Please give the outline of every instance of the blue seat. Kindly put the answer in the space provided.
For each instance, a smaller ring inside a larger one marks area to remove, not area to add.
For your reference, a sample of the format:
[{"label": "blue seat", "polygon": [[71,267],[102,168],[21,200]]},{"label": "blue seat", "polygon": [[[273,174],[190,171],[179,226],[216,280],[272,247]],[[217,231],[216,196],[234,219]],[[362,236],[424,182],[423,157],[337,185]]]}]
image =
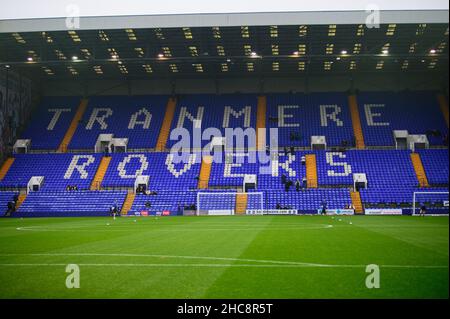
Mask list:
[{"label": "blue seat", "polygon": [[[443,135],[448,133],[448,129],[438,103],[436,92],[432,91],[420,91],[416,92],[363,92],[358,95],[358,103],[364,137],[366,145],[373,146],[391,146],[396,145],[393,136],[393,130],[408,130],[410,134],[425,134],[429,130],[439,130]],[[434,138],[429,136],[430,143],[434,145],[443,145],[443,138]]]},{"label": "blue seat", "polygon": [[448,149],[431,149],[427,150],[419,150],[417,151],[420,155],[427,177],[429,184],[434,185],[449,184],[449,153]]},{"label": "blue seat", "polygon": [[0,187],[6,188],[10,187],[21,188],[26,188],[31,177],[36,176],[44,176],[44,184],[42,190],[65,190],[68,185],[76,186],[81,190],[88,190],[91,184],[100,163],[101,155],[96,154],[16,154],[14,163],[2,181],[0,181]]},{"label": "blue seat", "polygon": [[178,159],[169,153],[131,153],[127,154],[114,154],[102,184],[103,187],[133,187],[137,176],[140,175],[146,175],[150,176],[150,188],[153,190],[183,190],[196,189],[198,182],[197,178],[200,173],[200,165],[201,157],[196,154],[189,154],[180,159],[183,162],[177,163]]},{"label": "blue seat", "polygon": [[70,125],[82,98],[78,97],[44,97],[41,102],[32,120],[29,124],[22,136],[23,139],[32,139],[31,149],[38,150],[54,150],[58,148],[62,141],[64,136]]},{"label": "blue seat", "polygon": [[[205,94],[203,95],[189,95],[181,96],[178,100],[176,112],[172,125],[172,130],[178,128],[184,128],[193,133],[193,123],[192,119],[202,117],[201,124],[202,129],[213,128],[218,129],[224,137],[226,128],[241,128],[245,129],[250,127],[254,128],[256,125],[257,95],[247,94],[231,94],[219,95]],[[177,141],[168,140],[168,147],[172,147]],[[211,141],[202,141],[202,147]]]},{"label": "blue seat", "polygon": [[[87,109],[80,124],[77,129],[69,146],[70,149],[88,149],[93,150],[99,134],[113,134],[117,138],[128,138],[128,149],[137,149],[154,148],[161,128],[165,113],[168,100],[168,96],[156,96],[101,96],[90,98]],[[103,118],[103,121],[95,121],[96,117]]]},{"label": "blue seat", "polygon": [[[181,206],[196,204],[202,157],[199,153],[184,155],[178,163],[176,154],[146,150],[155,147],[162,125],[169,96],[150,96],[99,96],[90,98],[86,111],[68,148],[72,150],[84,150],[85,153],[63,154],[16,154],[14,163],[0,183],[0,191],[26,187],[31,176],[45,176],[42,191],[30,194],[21,210],[20,214],[54,214],[58,211],[74,214],[104,214],[104,208],[113,200],[123,203],[124,191],[64,193],[68,185],[75,185],[81,190],[89,190],[101,160],[102,154],[91,154],[99,134],[110,133],[119,138],[129,138],[129,153],[114,153],[101,185],[106,190],[133,188],[137,175],[150,175],[150,189],[159,193],[151,196],[137,195],[132,210],[139,211],[147,209],[146,203],[150,202],[152,211],[177,210]],[[220,160],[213,163],[208,186],[232,193],[242,187],[245,173],[257,175],[257,191],[264,194],[265,208],[275,208],[278,204],[305,211],[316,211],[325,200],[330,208],[343,208],[351,204],[350,190],[353,186],[353,173],[366,173],[369,188],[361,191],[362,201],[369,204],[387,202],[410,203],[414,192],[421,191],[410,156],[411,152],[406,150],[380,149],[376,150],[320,151],[298,151],[291,155],[279,151],[278,162],[267,163],[255,153],[243,155],[242,150],[236,151],[230,163],[226,163],[224,154],[218,155]],[[352,143],[354,135],[347,93],[267,94],[266,127],[278,129],[280,146],[309,146],[311,135],[325,135],[329,147],[338,146],[345,140]],[[361,92],[357,97],[365,143],[369,146],[394,146],[393,130],[407,130],[412,134],[425,134],[431,130],[438,130],[444,135],[449,132],[436,97],[436,92],[429,91],[411,92]],[[227,128],[256,128],[258,96],[254,94],[198,94],[178,96],[171,129],[184,128],[193,134],[195,118],[201,117],[201,129],[216,128],[224,135]],[[46,97],[23,136],[32,139],[32,150],[54,150],[59,146],[80,102],[80,97]],[[430,190],[449,190],[448,149],[418,150],[431,186]],[[297,192],[294,185],[287,193],[280,179],[283,174],[293,183],[306,177],[306,169],[300,159],[308,154],[316,154],[319,188]],[[235,196],[217,195],[204,205],[210,209],[235,209]],[[259,208],[259,198],[249,196],[248,209]],[[443,144],[443,138],[429,135],[431,146]],[[82,203],[79,210],[69,212],[78,200]],[[102,202],[98,209],[90,206],[95,200]],[[179,141],[169,140],[166,146],[170,147]],[[205,146],[210,141],[202,141],[201,146]]]},{"label": "blue seat", "polygon": [[57,216],[109,216],[111,206],[116,206],[120,212],[126,197],[127,191],[97,191],[49,192],[41,191],[39,192],[31,192],[28,196],[15,215],[17,217],[34,217]]},{"label": "blue seat", "polygon": [[[353,138],[353,131],[347,95],[343,93],[313,93],[307,94],[300,93],[296,94],[271,94],[267,96],[267,128],[278,128],[279,142],[279,146],[311,146],[311,136],[326,136],[328,146],[340,146],[342,141],[352,142]],[[291,133],[299,133],[300,140],[290,140]]]}]

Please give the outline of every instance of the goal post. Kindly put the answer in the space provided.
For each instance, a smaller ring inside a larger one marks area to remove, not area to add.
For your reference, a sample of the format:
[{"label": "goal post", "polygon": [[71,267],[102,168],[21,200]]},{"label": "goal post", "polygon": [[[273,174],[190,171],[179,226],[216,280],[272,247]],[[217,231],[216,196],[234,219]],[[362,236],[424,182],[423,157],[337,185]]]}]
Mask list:
[{"label": "goal post", "polygon": [[441,191],[437,191],[433,192],[413,192],[412,211],[412,215],[418,215],[418,211],[421,207],[424,204],[427,210],[427,213],[431,212],[430,216],[431,215],[449,215],[449,192]]},{"label": "goal post", "polygon": [[246,214],[247,209],[256,212],[260,212],[261,215],[264,210],[264,193],[262,192],[239,193],[233,192],[197,192],[197,206],[196,215],[232,215],[236,214],[236,207],[239,206],[239,201],[244,198],[246,206],[244,208],[245,212],[242,214]]}]

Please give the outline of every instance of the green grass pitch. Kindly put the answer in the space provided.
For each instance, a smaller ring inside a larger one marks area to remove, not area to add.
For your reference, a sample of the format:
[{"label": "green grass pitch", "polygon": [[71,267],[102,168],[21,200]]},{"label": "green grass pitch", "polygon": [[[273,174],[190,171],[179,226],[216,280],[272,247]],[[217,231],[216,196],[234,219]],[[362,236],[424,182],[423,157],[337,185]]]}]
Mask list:
[{"label": "green grass pitch", "polygon": [[[72,218],[0,219],[0,298],[314,298],[448,298],[449,284],[449,217],[355,216],[340,217],[322,216],[236,216],[232,217],[164,217],[120,218],[114,221],[110,218]],[[80,271],[80,289],[66,289],[66,264],[78,264]],[[368,289],[365,284],[367,264],[377,264],[380,268],[380,289]]]}]

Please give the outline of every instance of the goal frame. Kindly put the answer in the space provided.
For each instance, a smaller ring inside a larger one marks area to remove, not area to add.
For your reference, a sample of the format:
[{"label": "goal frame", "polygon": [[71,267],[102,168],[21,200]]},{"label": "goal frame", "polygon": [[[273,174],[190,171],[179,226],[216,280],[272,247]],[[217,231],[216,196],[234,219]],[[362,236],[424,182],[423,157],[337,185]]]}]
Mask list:
[{"label": "goal frame", "polygon": [[[415,216],[416,214],[416,195],[424,194],[433,195],[445,194],[449,195],[449,192],[445,192],[441,191],[439,192],[413,192],[413,197],[412,216]],[[447,214],[443,214],[443,216],[445,215],[449,215]]]},{"label": "goal frame", "polygon": [[[250,196],[260,195],[260,208],[254,210],[261,212],[261,215],[264,211],[264,192],[249,192],[245,193],[231,192],[198,192],[197,195],[197,203],[196,216],[200,216],[200,211],[202,211],[200,208],[200,199],[201,195],[211,196],[218,195],[223,195],[236,196],[240,194],[246,194]],[[235,215],[234,208],[233,209],[233,214],[231,215]]]}]

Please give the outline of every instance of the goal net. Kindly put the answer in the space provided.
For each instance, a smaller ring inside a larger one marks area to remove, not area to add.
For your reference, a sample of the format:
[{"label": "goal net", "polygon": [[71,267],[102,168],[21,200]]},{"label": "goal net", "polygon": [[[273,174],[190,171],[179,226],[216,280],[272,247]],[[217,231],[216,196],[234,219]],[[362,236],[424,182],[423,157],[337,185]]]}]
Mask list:
[{"label": "goal net", "polygon": [[261,192],[244,193],[226,192],[199,192],[197,195],[197,215],[223,215],[246,214],[248,210],[255,214],[262,214],[264,209],[264,194]]},{"label": "goal net", "polygon": [[449,191],[437,191],[435,192],[414,192],[413,197],[413,202],[412,215],[418,215],[422,206],[426,207],[426,214],[433,215],[444,215],[449,214]]}]

